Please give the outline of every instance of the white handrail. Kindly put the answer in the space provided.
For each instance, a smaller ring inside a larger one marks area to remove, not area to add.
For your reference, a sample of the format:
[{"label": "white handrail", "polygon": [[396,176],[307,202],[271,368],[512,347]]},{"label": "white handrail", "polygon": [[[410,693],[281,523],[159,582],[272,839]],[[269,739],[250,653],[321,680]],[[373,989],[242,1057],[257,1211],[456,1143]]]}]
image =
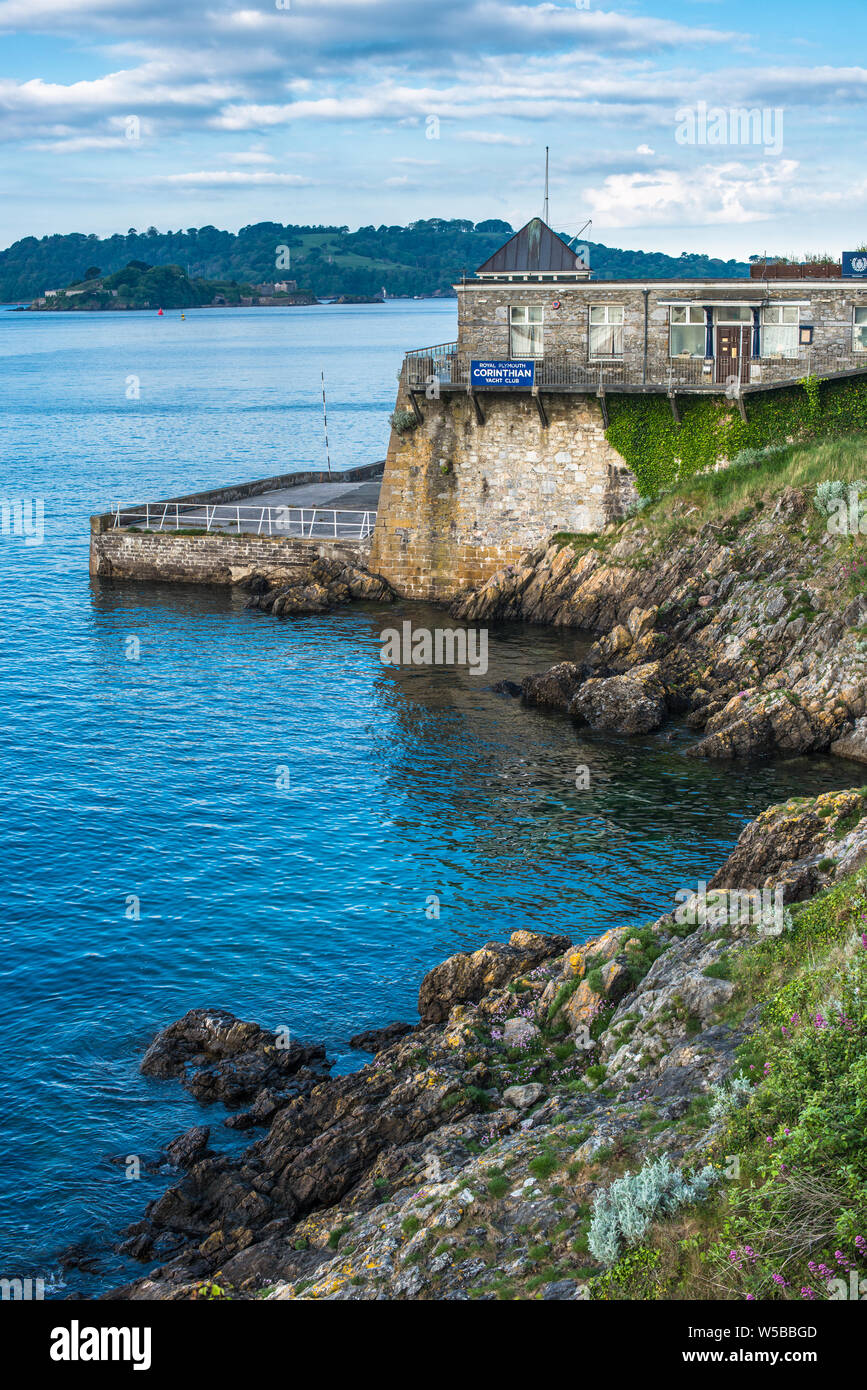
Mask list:
[{"label": "white handrail", "polygon": [[144,509],[124,509],[119,503],[112,511],[113,526],[117,528],[134,527],[144,523],[144,529],[168,530],[197,529],[210,533],[215,530],[230,530],[237,535],[245,531],[262,536],[267,522],[267,534],[271,536],[283,534],[304,539],[366,539],[372,532],[376,523],[377,511],[326,508],[256,506],[251,504],[163,503],[161,515],[151,515],[151,503],[146,503]]}]

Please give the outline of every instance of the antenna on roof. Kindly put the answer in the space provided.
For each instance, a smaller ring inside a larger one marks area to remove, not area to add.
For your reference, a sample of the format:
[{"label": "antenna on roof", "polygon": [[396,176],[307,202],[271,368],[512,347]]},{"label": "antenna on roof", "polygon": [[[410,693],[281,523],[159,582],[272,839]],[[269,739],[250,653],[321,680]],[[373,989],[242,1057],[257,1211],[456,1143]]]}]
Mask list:
[{"label": "antenna on roof", "polygon": [[545,182],[544,205],[543,219],[547,224],[549,217],[549,147],[546,145],[545,150],[546,157],[545,164]]}]

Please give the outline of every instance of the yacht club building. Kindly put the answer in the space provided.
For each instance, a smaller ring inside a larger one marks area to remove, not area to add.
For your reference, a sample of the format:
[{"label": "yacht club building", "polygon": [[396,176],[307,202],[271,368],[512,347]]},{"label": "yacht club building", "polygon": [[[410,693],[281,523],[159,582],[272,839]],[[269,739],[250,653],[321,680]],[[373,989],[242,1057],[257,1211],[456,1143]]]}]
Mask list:
[{"label": "yacht club building", "polygon": [[533,219],[479,268],[474,277],[454,286],[458,299],[458,341],[410,353],[407,362],[407,385],[418,388],[433,374],[444,384],[483,389],[509,383],[501,372],[473,370],[471,363],[532,362],[524,381],[538,389],[721,390],[735,382],[742,388],[782,384],[813,372],[825,376],[867,369],[867,257],[854,259],[864,270],[843,279],[841,266],[753,266],[749,279],[594,280],[580,251],[576,252],[540,219]]}]

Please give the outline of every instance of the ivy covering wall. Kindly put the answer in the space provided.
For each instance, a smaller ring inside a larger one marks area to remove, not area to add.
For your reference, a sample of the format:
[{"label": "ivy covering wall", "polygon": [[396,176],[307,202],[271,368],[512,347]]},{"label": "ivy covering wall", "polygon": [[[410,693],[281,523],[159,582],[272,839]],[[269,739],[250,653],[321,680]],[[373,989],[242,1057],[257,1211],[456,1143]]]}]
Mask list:
[{"label": "ivy covering wall", "polygon": [[676,424],[667,396],[616,395],[608,397],[610,423],[605,436],[632,469],[640,495],[651,498],[676,483],[712,468],[719,460],[732,459],[743,449],[829,436],[867,429],[867,380],[825,381],[812,377],[790,387],[749,394],[744,398],[748,420],[744,422],[735,403],[718,396],[678,396],[681,425]]}]

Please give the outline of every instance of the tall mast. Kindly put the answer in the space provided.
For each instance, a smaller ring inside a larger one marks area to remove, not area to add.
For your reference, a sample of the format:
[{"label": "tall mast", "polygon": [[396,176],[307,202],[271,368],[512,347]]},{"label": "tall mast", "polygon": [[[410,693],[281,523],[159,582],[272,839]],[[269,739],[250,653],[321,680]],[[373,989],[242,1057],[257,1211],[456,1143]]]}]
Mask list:
[{"label": "tall mast", "polygon": [[544,205],[543,219],[547,224],[549,217],[549,148],[547,145],[545,151],[546,156],[545,163],[545,182]]}]

